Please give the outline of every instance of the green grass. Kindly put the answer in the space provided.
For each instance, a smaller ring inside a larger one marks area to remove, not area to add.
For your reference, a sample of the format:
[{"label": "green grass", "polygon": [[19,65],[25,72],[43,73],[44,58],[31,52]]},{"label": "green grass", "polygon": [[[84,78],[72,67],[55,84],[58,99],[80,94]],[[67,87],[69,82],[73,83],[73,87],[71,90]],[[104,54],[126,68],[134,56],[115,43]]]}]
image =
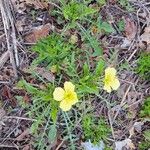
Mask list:
[{"label": "green grass", "polygon": [[143,104],[141,109],[140,112],[140,116],[143,117],[150,117],[150,97],[146,98],[148,99],[145,99],[144,104]]},{"label": "green grass", "polygon": [[141,53],[137,64],[137,67],[136,71],[141,77],[142,78],[146,80],[149,80],[150,82],[150,53]]},{"label": "green grass", "polygon": [[144,140],[143,141],[138,144],[140,145],[138,145],[140,150],[146,150],[150,148],[150,130],[145,130],[143,136],[144,134]]},{"label": "green grass", "polygon": [[101,118],[95,118],[94,116],[90,115],[85,115],[82,120],[82,125],[84,137],[85,138],[83,139],[88,141],[90,139],[94,144],[98,144],[101,140],[106,141],[108,136],[110,132],[110,130],[108,129],[110,129],[105,120]]}]

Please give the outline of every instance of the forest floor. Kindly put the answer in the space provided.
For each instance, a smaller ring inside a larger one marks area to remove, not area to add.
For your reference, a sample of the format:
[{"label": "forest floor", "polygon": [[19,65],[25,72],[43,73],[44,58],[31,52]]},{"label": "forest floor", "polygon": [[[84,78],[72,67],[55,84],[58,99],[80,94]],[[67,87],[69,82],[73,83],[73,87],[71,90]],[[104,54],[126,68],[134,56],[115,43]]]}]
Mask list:
[{"label": "forest floor", "polygon": [[[150,150],[150,0],[1,0],[0,3],[0,99],[0,150],[105,150]],[[107,74],[107,70],[112,70]]]}]

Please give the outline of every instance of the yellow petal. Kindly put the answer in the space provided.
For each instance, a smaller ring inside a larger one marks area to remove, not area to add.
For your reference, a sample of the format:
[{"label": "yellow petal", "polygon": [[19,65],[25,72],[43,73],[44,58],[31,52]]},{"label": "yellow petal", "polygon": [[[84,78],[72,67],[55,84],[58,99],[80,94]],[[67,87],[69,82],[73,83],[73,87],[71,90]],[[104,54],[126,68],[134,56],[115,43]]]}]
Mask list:
[{"label": "yellow petal", "polygon": [[56,87],[53,93],[53,97],[56,101],[60,101],[64,99],[65,93],[65,92],[61,87],[57,87],[57,89]]},{"label": "yellow petal", "polygon": [[74,91],[75,87],[71,82],[66,81],[64,84],[64,88],[66,92],[69,91]]},{"label": "yellow petal", "polygon": [[120,84],[119,80],[116,78],[115,78],[112,83],[111,86],[113,90],[117,90],[119,88]]},{"label": "yellow petal", "polygon": [[60,108],[64,111],[69,111],[71,109],[72,105],[65,100],[62,100],[60,103]]},{"label": "yellow petal", "polygon": [[112,67],[107,67],[109,68],[105,69],[105,76],[110,75],[108,76],[114,77],[116,74],[116,69]]},{"label": "yellow petal", "polygon": [[105,84],[103,89],[107,91],[109,94],[111,91],[111,87],[112,86],[108,85]]},{"label": "yellow petal", "polygon": [[69,98],[66,99],[70,105],[73,105],[78,102],[78,100],[76,92],[72,92],[70,98],[68,99]]}]

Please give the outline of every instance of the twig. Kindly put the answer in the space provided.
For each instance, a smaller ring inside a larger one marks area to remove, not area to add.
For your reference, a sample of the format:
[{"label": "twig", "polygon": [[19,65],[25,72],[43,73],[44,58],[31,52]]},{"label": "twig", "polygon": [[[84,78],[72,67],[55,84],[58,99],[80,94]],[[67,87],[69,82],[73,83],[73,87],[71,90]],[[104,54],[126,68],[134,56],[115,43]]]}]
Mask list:
[{"label": "twig", "polygon": [[[7,7],[8,11],[8,15],[12,29],[12,36],[14,51],[16,63],[16,66],[19,67],[19,60],[17,46],[17,41],[16,37],[15,28],[13,17],[11,13],[10,7]],[[11,4],[10,0],[8,0],[8,5]]]},{"label": "twig", "polygon": [[10,11],[10,9],[8,9],[9,5],[8,1],[4,0],[0,0],[0,8],[2,16],[3,23],[4,27],[5,34],[6,36],[7,48],[10,54],[10,61],[12,65],[15,77],[18,78],[17,69],[17,68],[14,56],[13,50],[12,48],[10,34],[11,36],[10,31],[11,31],[10,20],[10,16],[8,19],[8,15],[9,15],[11,14],[7,11]]},{"label": "twig", "polygon": [[8,119],[16,119],[21,120],[34,121],[38,121],[36,119],[32,119],[23,117],[11,116],[6,116],[3,118]]},{"label": "twig", "polygon": [[118,109],[113,119],[112,124],[113,124],[116,118],[117,117],[122,106],[125,106],[123,105],[127,102],[124,102],[129,91],[131,87],[131,85],[129,85],[124,95],[120,104],[120,109]]},{"label": "twig", "polygon": [[59,150],[62,145],[63,145],[64,141],[63,139],[62,142],[57,146],[56,150]]},{"label": "twig", "polygon": [[0,58],[0,68],[2,68],[5,63],[6,63],[9,58],[9,51],[6,51]]}]

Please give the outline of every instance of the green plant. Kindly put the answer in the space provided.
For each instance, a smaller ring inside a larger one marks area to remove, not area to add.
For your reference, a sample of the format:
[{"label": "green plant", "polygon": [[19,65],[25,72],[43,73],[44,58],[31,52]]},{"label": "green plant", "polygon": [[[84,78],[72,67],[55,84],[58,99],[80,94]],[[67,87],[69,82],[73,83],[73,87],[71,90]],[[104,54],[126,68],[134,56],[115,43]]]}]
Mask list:
[{"label": "green plant", "polygon": [[129,11],[133,11],[134,10],[132,6],[129,1],[130,0],[118,0],[118,3],[124,8]]},{"label": "green plant", "polygon": [[125,27],[125,23],[123,19],[122,19],[118,21],[117,24],[119,28],[120,31],[124,31]]},{"label": "green plant", "polygon": [[150,97],[148,97],[145,101],[141,109],[140,114],[141,117],[150,117]]},{"label": "green plant", "polygon": [[63,14],[65,18],[66,19],[74,22],[75,21],[79,19],[79,20],[84,18],[86,16],[90,14],[92,14],[96,12],[95,10],[85,5],[85,4],[73,1],[69,3],[68,4],[63,6]]},{"label": "green plant", "polygon": [[34,47],[33,45],[32,51],[36,52],[38,55],[38,57],[34,60],[32,64],[36,64],[37,65],[41,64],[45,66],[50,66],[57,65],[59,67],[62,62],[67,56],[71,54],[74,48],[74,46],[69,43],[66,42],[63,37],[60,36],[56,34],[53,34],[49,36],[37,42],[37,43]]},{"label": "green plant", "polygon": [[99,17],[97,21],[97,26],[98,28],[101,32],[110,33],[114,32],[114,30],[110,23],[103,21],[101,21],[103,20]]},{"label": "green plant", "polygon": [[52,92],[53,94],[54,86],[51,84],[47,84],[45,88],[46,89],[40,89],[29,83],[24,80],[20,80],[17,85],[19,89],[20,88],[26,90],[27,94],[28,93],[32,100],[32,104],[31,104],[26,107],[28,111],[27,114],[30,118],[34,118],[33,121],[33,123],[31,127],[31,132],[34,136],[35,137],[34,146],[35,147],[39,150],[44,150],[46,147],[46,136],[52,142],[55,140],[57,131],[56,129],[56,125],[58,109],[58,103],[54,100],[53,99]]},{"label": "green plant", "polygon": [[138,145],[140,150],[146,150],[150,148],[150,130],[146,130],[145,132],[144,130],[144,140],[143,141],[138,144],[140,145]]},{"label": "green plant", "polygon": [[105,62],[102,60],[100,60],[97,64],[96,68],[91,73],[89,66],[88,64],[87,66],[87,63],[84,64],[83,69],[83,74],[80,76],[79,83],[77,86],[78,87],[78,91],[81,93],[84,93],[84,95],[89,94],[98,94],[99,90],[99,84],[100,78],[103,72],[104,72]]},{"label": "green plant", "polygon": [[83,127],[84,138],[85,140],[89,140],[90,138],[91,142],[94,142],[92,143],[96,144],[100,142],[100,140],[106,141],[108,134],[109,136],[110,131],[108,127],[108,125],[107,125],[105,120],[101,118],[99,120],[97,117],[97,120],[94,116],[90,115],[85,115],[82,120],[82,129]]},{"label": "green plant", "polygon": [[141,53],[138,61],[137,66],[136,72],[142,77],[142,78],[150,81],[150,53],[142,53],[142,55]]}]

